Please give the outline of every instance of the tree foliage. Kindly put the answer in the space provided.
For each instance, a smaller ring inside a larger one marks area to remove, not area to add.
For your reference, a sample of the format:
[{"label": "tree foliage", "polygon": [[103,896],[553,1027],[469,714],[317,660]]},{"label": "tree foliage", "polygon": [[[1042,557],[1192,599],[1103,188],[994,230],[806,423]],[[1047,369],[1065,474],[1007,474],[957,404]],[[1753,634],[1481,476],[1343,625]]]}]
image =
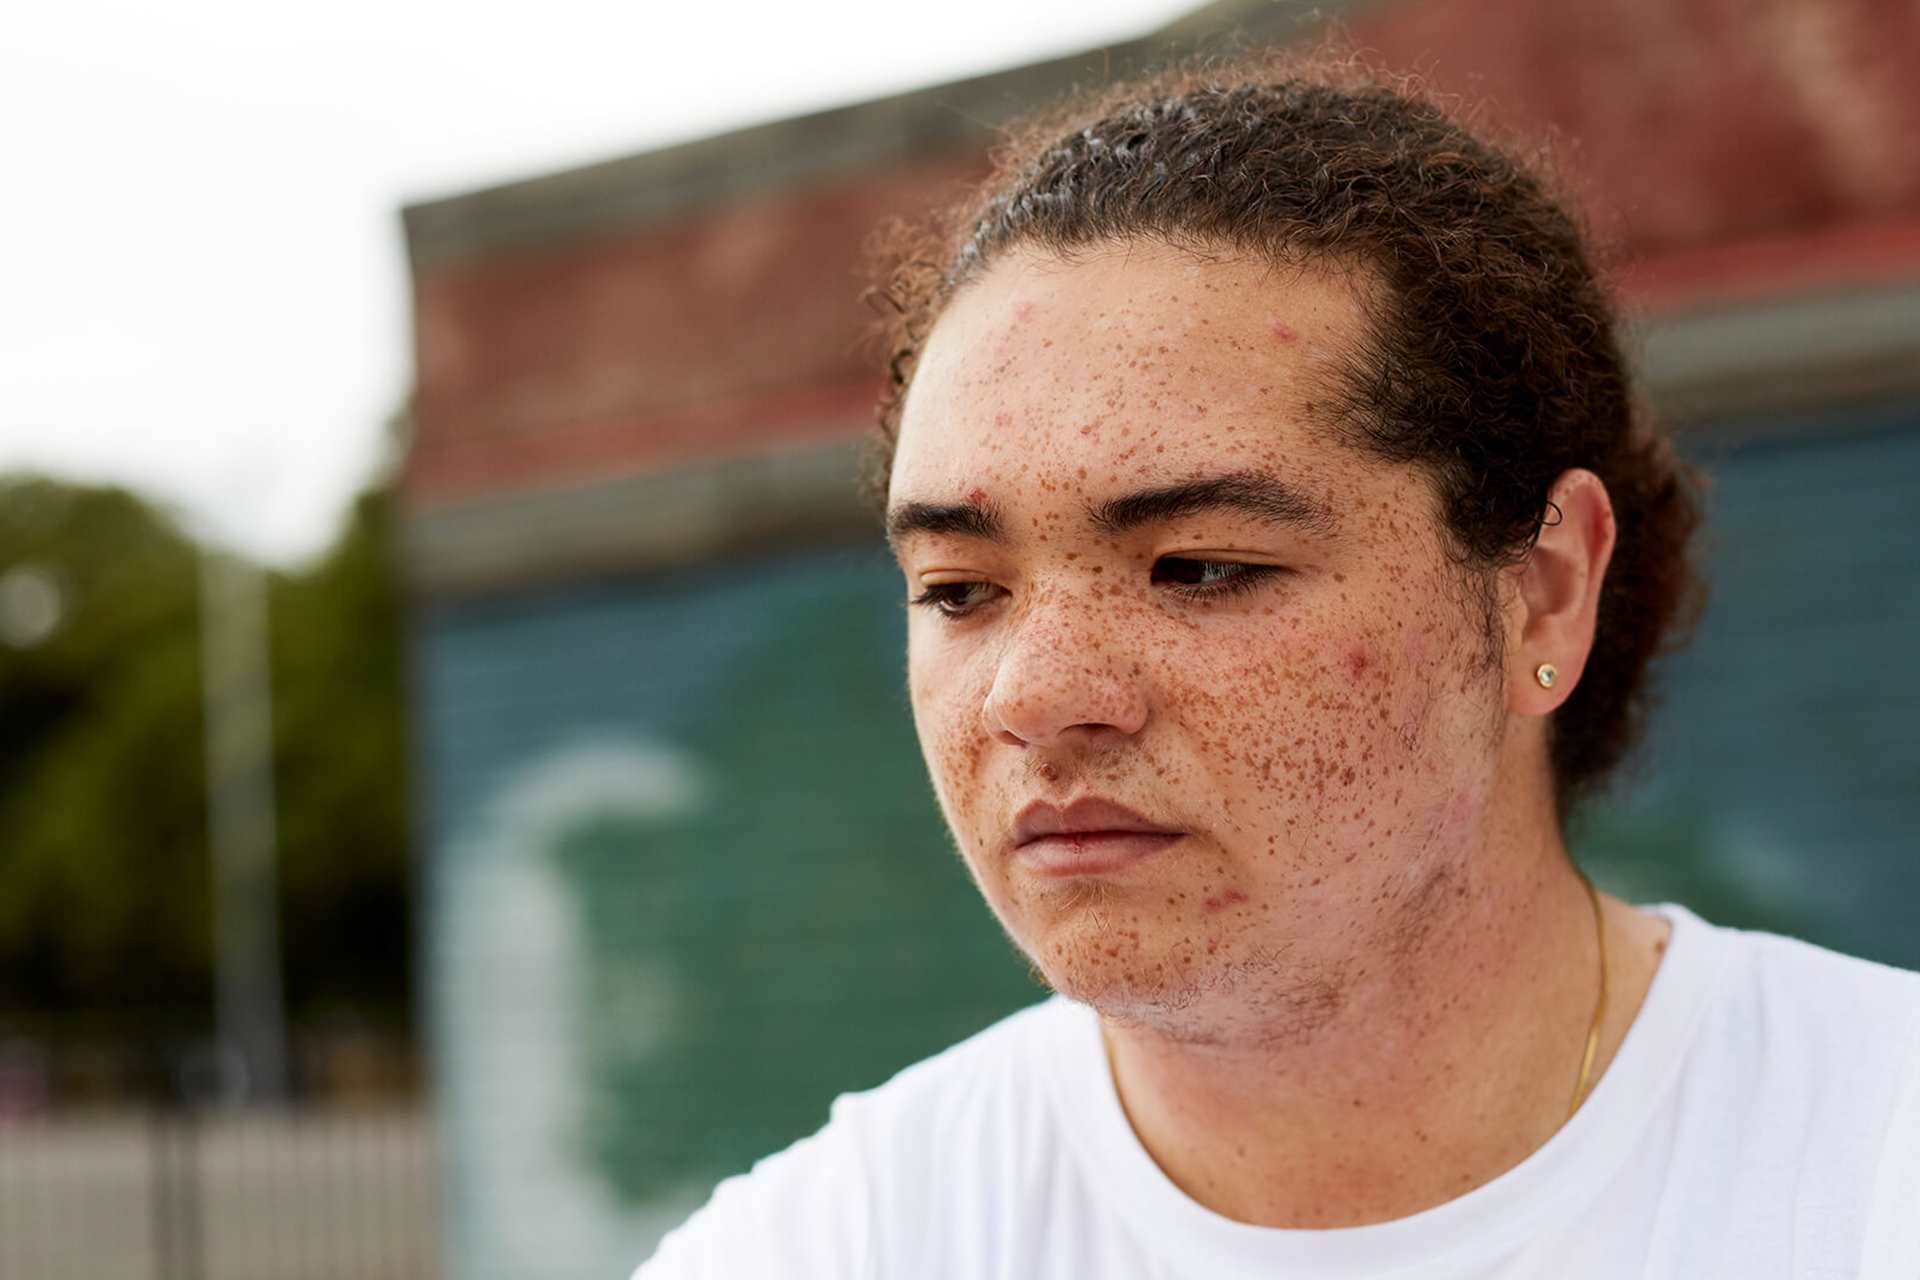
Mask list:
[{"label": "tree foliage", "polygon": [[[0,578],[22,568],[56,584],[62,608],[52,633],[24,647],[0,643],[0,1010],[14,1019],[211,1008],[212,934],[201,693],[198,548],[169,518],[129,492],[18,475],[0,479]],[[312,568],[271,580],[270,621],[283,948],[289,1008],[297,1017],[340,1004],[405,1016],[408,882],[399,613],[387,548],[387,498],[378,490],[361,497],[339,542]]]}]

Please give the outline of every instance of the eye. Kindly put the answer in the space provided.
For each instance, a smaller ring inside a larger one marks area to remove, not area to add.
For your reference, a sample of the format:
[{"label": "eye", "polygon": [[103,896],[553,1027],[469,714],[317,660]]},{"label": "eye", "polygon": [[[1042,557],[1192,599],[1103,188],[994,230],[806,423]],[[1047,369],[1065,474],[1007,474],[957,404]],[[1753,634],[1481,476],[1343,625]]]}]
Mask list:
[{"label": "eye", "polygon": [[931,584],[910,601],[912,605],[930,608],[950,619],[964,617],[991,600],[999,589],[990,583],[979,581]]},{"label": "eye", "polygon": [[1282,566],[1180,557],[1163,557],[1154,564],[1151,574],[1152,582],[1171,586],[1189,596],[1220,596],[1251,590],[1264,581],[1285,572]]}]

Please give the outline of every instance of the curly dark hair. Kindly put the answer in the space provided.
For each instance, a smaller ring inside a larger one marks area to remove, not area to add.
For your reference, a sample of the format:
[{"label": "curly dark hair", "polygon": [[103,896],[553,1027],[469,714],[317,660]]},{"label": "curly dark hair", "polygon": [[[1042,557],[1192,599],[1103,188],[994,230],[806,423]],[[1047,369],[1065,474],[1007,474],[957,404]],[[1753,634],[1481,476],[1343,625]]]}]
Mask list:
[{"label": "curly dark hair", "polygon": [[1494,145],[1459,124],[1441,103],[1406,79],[1387,77],[1351,59],[1266,54],[1229,63],[1193,63],[1083,98],[1012,130],[984,184],[962,203],[920,224],[894,226],[880,248],[891,377],[864,472],[869,494],[883,499],[901,412],[924,340],[953,294],[1009,250],[1026,246],[1060,254],[1136,239],[1277,263],[1328,262],[1361,268],[1369,335],[1341,360],[1335,391],[1316,410],[1338,437],[1384,460],[1423,467],[1431,479],[1459,558],[1487,610],[1493,661],[1500,643],[1491,615],[1495,570],[1523,559],[1548,516],[1550,484],[1567,468],[1588,468],[1602,479],[1615,507],[1618,541],[1600,596],[1596,641],[1579,684],[1552,718],[1551,765],[1562,822],[1616,770],[1638,739],[1651,703],[1649,663],[1685,636],[1704,596],[1691,545],[1700,518],[1702,481],[1655,427],[1635,395],[1616,332],[1615,308],[1595,269],[1580,225],[1550,187],[1545,154]]}]

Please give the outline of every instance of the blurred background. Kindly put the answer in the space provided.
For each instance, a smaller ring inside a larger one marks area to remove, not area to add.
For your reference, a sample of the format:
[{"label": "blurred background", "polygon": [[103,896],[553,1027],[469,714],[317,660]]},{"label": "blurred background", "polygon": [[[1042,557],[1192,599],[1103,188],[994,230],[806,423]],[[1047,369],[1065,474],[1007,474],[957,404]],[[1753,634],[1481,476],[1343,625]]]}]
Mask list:
[{"label": "blurred background", "polygon": [[905,713],[899,585],[849,477],[878,386],[859,262],[875,225],[946,201],[981,170],[998,122],[1171,54],[1318,38],[1336,21],[1352,42],[1484,105],[1487,120],[1556,138],[1616,269],[1648,395],[1715,481],[1709,537],[1715,597],[1693,647],[1665,667],[1666,709],[1638,772],[1575,833],[1581,858],[1615,892],[1919,968],[1920,680],[1920,391],[1920,2],[1817,0],[1360,0],[1350,3],[987,0],[915,11],[867,0],[702,12],[557,1],[529,11],[345,4],[313,15],[233,5],[43,7],[0,40],[0,1221],[0,1278],[621,1277],[722,1177],[819,1126],[829,1103],[1039,997],[945,843]]}]

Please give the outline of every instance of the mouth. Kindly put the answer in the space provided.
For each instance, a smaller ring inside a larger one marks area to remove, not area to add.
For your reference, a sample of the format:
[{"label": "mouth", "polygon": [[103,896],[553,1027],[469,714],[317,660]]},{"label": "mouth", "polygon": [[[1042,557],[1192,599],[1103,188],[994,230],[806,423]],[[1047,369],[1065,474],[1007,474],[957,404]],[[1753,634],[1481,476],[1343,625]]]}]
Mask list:
[{"label": "mouth", "polygon": [[1184,839],[1188,832],[1152,821],[1125,806],[1096,797],[1087,797],[1061,807],[1038,801],[1023,808],[1015,821],[1013,856],[1039,874],[1050,876],[1096,875],[1112,873],[1138,863]]}]

